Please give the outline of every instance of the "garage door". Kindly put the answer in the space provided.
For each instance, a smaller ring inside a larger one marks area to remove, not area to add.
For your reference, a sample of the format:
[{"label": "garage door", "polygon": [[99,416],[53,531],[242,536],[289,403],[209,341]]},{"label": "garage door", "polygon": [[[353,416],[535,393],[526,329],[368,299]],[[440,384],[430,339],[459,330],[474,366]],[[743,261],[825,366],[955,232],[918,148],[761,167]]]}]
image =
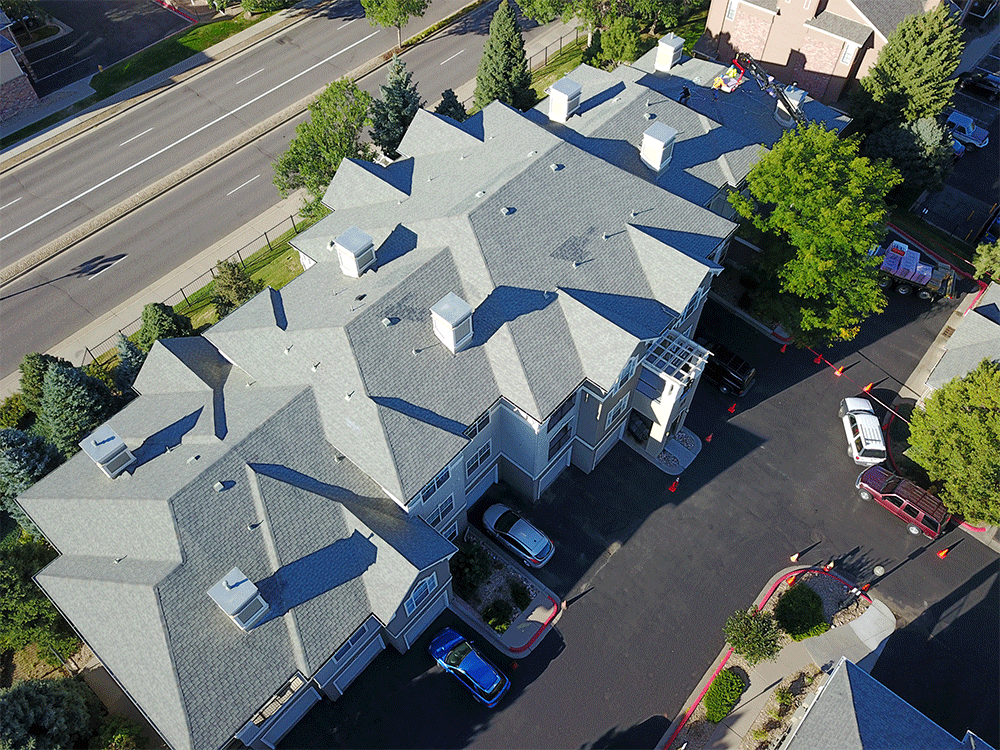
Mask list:
[{"label": "garage door", "polygon": [[350,684],[386,646],[380,634],[356,657],[348,667],[345,672],[336,678],[333,683],[337,690],[343,693]]},{"label": "garage door", "polygon": [[571,459],[571,450],[567,449],[563,456],[558,459],[555,464],[546,471],[541,478],[539,484],[539,495],[546,490],[565,468],[569,466]]},{"label": "garage door", "polygon": [[444,593],[438,600],[430,606],[428,610],[415,621],[409,627],[404,633],[404,639],[408,649],[433,621],[434,619],[444,611],[448,604],[448,594],[446,589]]},{"label": "garage door", "polygon": [[492,468],[467,494],[467,508],[472,506],[487,490],[487,489],[498,481],[498,466],[495,464]]}]

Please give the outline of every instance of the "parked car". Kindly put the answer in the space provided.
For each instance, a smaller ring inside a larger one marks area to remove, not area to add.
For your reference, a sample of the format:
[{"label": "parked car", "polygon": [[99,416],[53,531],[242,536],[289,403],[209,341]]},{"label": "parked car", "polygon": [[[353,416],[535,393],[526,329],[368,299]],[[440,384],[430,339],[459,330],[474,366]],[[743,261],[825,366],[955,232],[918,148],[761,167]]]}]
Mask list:
[{"label": "parked car", "polygon": [[966,150],[965,146],[953,136],[950,130],[946,132],[946,138],[953,152],[953,158],[956,160],[963,156]]},{"label": "parked car", "polygon": [[858,465],[873,465],[882,462],[888,456],[880,423],[868,398],[843,398],[837,415],[842,419],[849,446],[848,454]]},{"label": "parked car", "polygon": [[550,560],[554,552],[554,546],[547,536],[522,518],[514,511],[502,504],[494,504],[485,511],[483,519],[486,530],[530,567],[540,568]]},{"label": "parked car", "polygon": [[880,466],[873,466],[860,474],[856,483],[859,495],[864,500],[869,501],[874,500],[907,523],[909,532],[914,535],[922,533],[932,539],[939,537],[947,525],[951,517],[942,502],[936,496],[907,479],[892,473]]},{"label": "parked car", "polygon": [[988,134],[985,129],[977,125],[971,117],[959,112],[952,112],[948,117],[945,124],[955,138],[965,144],[974,146],[978,148],[985,148],[989,142]]},{"label": "parked car", "polygon": [[450,627],[446,627],[433,638],[428,649],[430,654],[443,669],[454,676],[473,694],[475,698],[489,707],[495,707],[510,687],[510,681],[475,650],[471,642]]},{"label": "parked car", "polygon": [[738,397],[742,396],[752,387],[755,376],[755,369],[745,360],[727,348],[704,337],[699,337],[696,343],[709,350],[712,355],[707,361],[702,375],[703,379],[713,384],[724,394],[731,394]]},{"label": "parked car", "polygon": [[1000,96],[1000,76],[979,72],[969,72],[958,75],[958,88],[964,92],[984,98],[990,101],[996,101]]}]

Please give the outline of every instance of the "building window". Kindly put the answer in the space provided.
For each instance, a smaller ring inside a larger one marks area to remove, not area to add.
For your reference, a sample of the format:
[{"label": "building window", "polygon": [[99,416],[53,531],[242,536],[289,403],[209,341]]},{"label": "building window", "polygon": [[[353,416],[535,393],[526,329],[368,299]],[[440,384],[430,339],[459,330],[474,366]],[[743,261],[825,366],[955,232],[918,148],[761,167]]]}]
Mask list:
[{"label": "building window", "polygon": [[435,528],[440,521],[450,515],[454,508],[453,496],[449,495],[444,501],[442,501],[426,519]]},{"label": "building window", "polygon": [[567,423],[549,443],[548,460],[552,460],[569,440],[571,436],[571,424]]},{"label": "building window", "polygon": [[628,361],[625,367],[620,374],[619,379],[608,394],[608,397],[612,396],[618,392],[628,381],[634,374],[639,358],[638,356],[633,356]]},{"label": "building window", "polygon": [[350,651],[359,643],[364,640],[367,634],[367,622],[356,630],[344,644],[338,649],[333,658],[335,662],[341,661],[346,655]]},{"label": "building window", "polygon": [[726,11],[726,20],[732,21],[735,17],[738,0],[729,0]]},{"label": "building window", "polygon": [[475,438],[490,422],[490,415],[487,411],[482,417],[464,431],[464,434],[471,440]]},{"label": "building window", "polygon": [[427,502],[435,493],[439,489],[450,479],[450,471],[447,467],[426,485],[421,492],[421,498],[423,502]]},{"label": "building window", "polygon": [[845,44],[842,56],[840,62],[843,64],[848,65],[852,62],[854,54],[854,47],[849,44]]},{"label": "building window", "polygon": [[608,414],[606,422],[606,429],[608,429],[625,411],[627,409],[630,396],[628,392],[611,410]]},{"label": "building window", "polygon": [[547,431],[549,432],[571,411],[575,404],[576,398],[576,393],[574,393],[563,402],[553,414],[549,421]]},{"label": "building window", "polygon": [[466,473],[467,479],[472,479],[478,469],[485,464],[490,456],[491,446],[489,441],[467,460],[466,467]]},{"label": "building window", "polygon": [[658,374],[643,366],[640,370],[639,380],[635,390],[654,401],[658,401],[662,396],[664,391],[665,383],[664,379]]},{"label": "building window", "polygon": [[437,587],[436,572],[432,574],[418,583],[404,603],[404,607],[407,615],[411,615],[430,595],[430,593]]},{"label": "building window", "polygon": [[457,539],[458,535],[458,523],[456,520],[449,528],[445,534],[449,541],[453,542]]}]

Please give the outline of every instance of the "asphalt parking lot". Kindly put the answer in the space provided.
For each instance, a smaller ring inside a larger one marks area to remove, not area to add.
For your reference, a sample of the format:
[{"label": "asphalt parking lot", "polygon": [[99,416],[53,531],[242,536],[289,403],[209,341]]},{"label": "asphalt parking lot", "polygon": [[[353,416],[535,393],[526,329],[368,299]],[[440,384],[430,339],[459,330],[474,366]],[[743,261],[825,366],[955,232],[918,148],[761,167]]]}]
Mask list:
[{"label": "asphalt parking lot", "polygon": [[[802,561],[816,563],[838,556],[841,571],[865,581],[877,563],[889,571],[875,587],[906,626],[891,639],[877,673],[891,688],[960,738],[968,727],[996,746],[998,730],[998,555],[956,530],[937,543],[908,534],[906,525],[880,507],[857,499],[852,485],[859,471],[846,457],[845,438],[835,411],[840,399],[875,381],[874,396],[888,404],[955,306],[894,296],[887,311],[864,326],[858,341],[823,352],[827,359],[846,368],[842,378],[805,351],[780,352],[775,344],[711,304],[702,321],[711,335],[758,365],[759,381],[730,416],[730,401],[708,388],[699,389],[687,425],[696,435],[714,435],[672,493],[670,478],[620,443],[589,477],[571,466],[536,505],[511,496],[504,497],[556,541],[556,555],[537,575],[569,604],[556,627],[530,656],[515,663],[480,644],[513,681],[512,691],[494,712],[485,711],[457,684],[446,689],[426,650],[426,642],[443,625],[457,622],[446,612],[407,655],[383,652],[338,703],[322,702],[286,739],[282,747],[653,747],[723,644],[721,627],[731,611],[749,604],[772,574],[788,565],[788,554],[815,544]],[[945,561],[933,551],[957,543]]]},{"label": "asphalt parking lot", "polygon": [[189,22],[177,14],[150,0],[39,0],[44,11],[72,29],[70,33],[29,49],[25,53],[35,73],[35,89],[40,97],[98,72],[99,67],[107,67],[188,26]]}]

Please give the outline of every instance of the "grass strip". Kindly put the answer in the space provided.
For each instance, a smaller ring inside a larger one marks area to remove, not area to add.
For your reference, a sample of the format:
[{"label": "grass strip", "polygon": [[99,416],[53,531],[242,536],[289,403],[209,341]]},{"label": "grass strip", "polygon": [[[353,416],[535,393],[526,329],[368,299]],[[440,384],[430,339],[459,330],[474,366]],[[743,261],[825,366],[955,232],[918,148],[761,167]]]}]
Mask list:
[{"label": "grass strip", "polygon": [[582,55],[586,45],[586,36],[584,35],[574,41],[569,41],[563,45],[562,50],[549,57],[548,62],[532,72],[532,86],[538,100],[544,99],[547,95],[546,88],[580,65],[582,61]]}]

